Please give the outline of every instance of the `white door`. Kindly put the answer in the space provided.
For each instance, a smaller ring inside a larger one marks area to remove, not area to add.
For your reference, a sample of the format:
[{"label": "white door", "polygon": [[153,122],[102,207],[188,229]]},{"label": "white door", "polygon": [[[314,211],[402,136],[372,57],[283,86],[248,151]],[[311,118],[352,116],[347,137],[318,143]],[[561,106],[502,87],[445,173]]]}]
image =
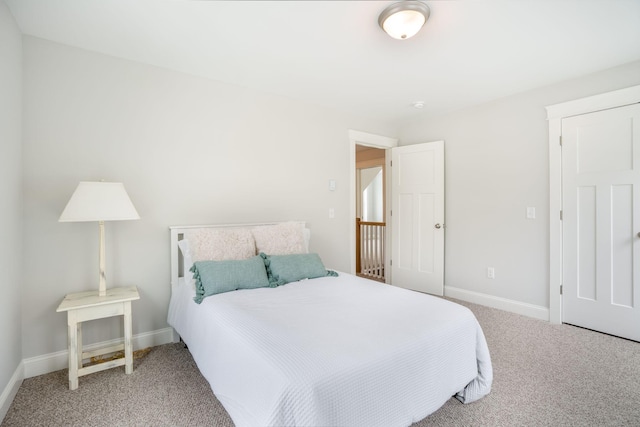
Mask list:
[{"label": "white door", "polygon": [[640,104],[575,116],[562,120],[563,196],[563,322],[635,340],[640,342],[640,269],[640,204]]},{"label": "white door", "polygon": [[444,141],[435,142],[392,148],[392,181],[391,232],[392,236],[391,261],[391,284],[409,289],[443,296],[444,258]]}]

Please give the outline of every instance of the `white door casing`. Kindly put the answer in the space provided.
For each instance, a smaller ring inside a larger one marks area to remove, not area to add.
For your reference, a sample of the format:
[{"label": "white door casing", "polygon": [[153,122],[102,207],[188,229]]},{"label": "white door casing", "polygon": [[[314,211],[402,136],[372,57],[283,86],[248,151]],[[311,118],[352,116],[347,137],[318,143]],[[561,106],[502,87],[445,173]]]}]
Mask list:
[{"label": "white door casing", "polygon": [[392,240],[391,257],[391,284],[400,287],[442,296],[444,292],[444,140],[435,142],[392,148],[391,182],[391,206]]},{"label": "white door casing", "polygon": [[640,104],[636,104],[562,119],[563,221],[563,277],[563,321],[572,324],[635,340],[640,342],[640,278],[635,268],[640,265],[640,210]]}]

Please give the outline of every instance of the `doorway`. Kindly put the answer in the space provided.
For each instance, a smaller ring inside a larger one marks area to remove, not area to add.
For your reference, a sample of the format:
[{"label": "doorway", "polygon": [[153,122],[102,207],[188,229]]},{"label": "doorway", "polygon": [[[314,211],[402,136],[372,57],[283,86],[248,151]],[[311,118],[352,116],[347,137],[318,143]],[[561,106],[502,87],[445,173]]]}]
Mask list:
[{"label": "doorway", "polygon": [[[349,231],[348,236],[350,251],[350,272],[355,275],[357,270],[356,255],[356,205],[356,196],[358,192],[356,184],[357,173],[356,172],[356,146],[360,146],[379,149],[385,152],[385,165],[389,165],[390,159],[387,155],[387,150],[397,146],[399,144],[397,139],[369,133],[350,129],[348,132],[349,144],[349,196],[350,200],[349,205]],[[385,226],[385,253],[389,254],[390,244],[388,237],[391,233],[390,227]],[[389,257],[385,256],[384,264],[385,273],[389,273]],[[389,203],[384,204],[384,218],[389,217]],[[389,189],[385,182],[384,199],[389,201]],[[389,283],[390,278],[390,274],[385,274],[385,282]]]},{"label": "doorway", "polygon": [[[385,282],[397,286],[443,296],[444,285],[444,141],[397,147],[397,140],[390,138],[349,129],[350,153],[350,229],[349,238],[351,250],[351,273],[356,275],[356,146],[361,145],[366,147],[382,149],[385,153],[385,167],[388,171],[385,181],[385,198],[384,215],[385,221],[384,245],[384,273]],[[391,215],[391,204],[396,204]],[[395,178],[391,179],[391,169]],[[414,181],[418,186],[410,185]],[[395,202],[391,202],[393,196]]]},{"label": "doorway", "polygon": [[385,282],[385,270],[386,224],[385,220],[386,192],[386,169],[385,164],[386,152],[382,149],[356,144],[356,216],[355,237],[356,275],[379,281]]}]

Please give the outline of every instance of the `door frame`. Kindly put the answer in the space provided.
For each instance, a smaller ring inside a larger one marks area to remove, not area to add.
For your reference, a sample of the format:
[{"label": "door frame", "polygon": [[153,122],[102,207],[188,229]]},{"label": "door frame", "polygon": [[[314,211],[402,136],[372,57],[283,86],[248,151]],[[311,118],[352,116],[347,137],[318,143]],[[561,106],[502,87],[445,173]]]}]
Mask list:
[{"label": "door frame", "polygon": [[562,119],[583,114],[640,103],[640,85],[553,105],[546,106],[549,131],[549,172],[550,188],[549,213],[549,322],[557,324],[562,323],[562,301],[561,288],[563,276],[563,234],[561,217],[562,203],[562,153],[561,149]]},{"label": "door frame", "polygon": [[[398,139],[350,129],[348,130],[349,146],[349,236],[350,270],[351,274],[356,274],[355,240],[356,196],[356,145],[361,145],[385,150],[385,165],[388,166],[388,149],[398,146]],[[388,225],[386,228],[387,232],[385,238],[385,253],[389,253],[388,249],[389,239],[388,239],[391,229]],[[385,186],[387,194],[385,194],[386,200],[389,200],[389,174],[385,174]],[[385,205],[385,217],[389,219],[390,202]],[[385,271],[389,271],[388,266],[388,257],[385,257]],[[390,277],[386,277],[387,284]]]}]

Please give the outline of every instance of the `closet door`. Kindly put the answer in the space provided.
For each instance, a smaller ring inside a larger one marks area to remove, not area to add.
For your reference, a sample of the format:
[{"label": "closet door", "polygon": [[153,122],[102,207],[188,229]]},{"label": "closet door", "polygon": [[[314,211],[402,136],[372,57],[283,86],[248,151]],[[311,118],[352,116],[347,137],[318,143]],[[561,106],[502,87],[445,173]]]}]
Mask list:
[{"label": "closet door", "polygon": [[635,340],[640,342],[640,201],[640,104],[626,106],[562,119],[563,220],[563,322]]}]

